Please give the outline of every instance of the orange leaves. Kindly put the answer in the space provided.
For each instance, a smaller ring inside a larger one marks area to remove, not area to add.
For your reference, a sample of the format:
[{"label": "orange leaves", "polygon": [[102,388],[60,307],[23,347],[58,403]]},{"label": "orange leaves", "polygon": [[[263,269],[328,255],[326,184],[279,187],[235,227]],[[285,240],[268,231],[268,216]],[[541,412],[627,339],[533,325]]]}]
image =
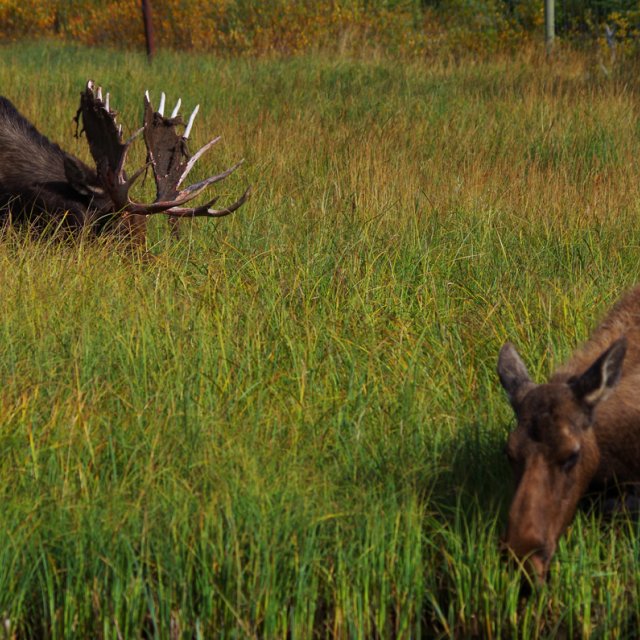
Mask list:
[{"label": "orange leaves", "polygon": [[[363,4],[354,0],[305,0],[294,2],[287,0],[247,0],[243,2],[228,0],[164,0],[153,4],[153,20],[156,42],[160,48],[214,52],[225,55],[290,55],[321,49],[355,52],[364,48],[413,55],[452,51],[467,47],[493,50],[523,35],[517,28],[503,29],[507,24],[503,16],[480,16],[499,28],[487,29],[484,23],[478,27],[475,12],[470,20],[463,20],[458,10],[448,17],[411,3],[399,3],[395,6],[372,2]],[[10,40],[36,36],[59,38],[89,45],[105,45],[142,49],[145,43],[140,3],[136,0],[55,0],[45,3],[34,0],[5,0],[0,6],[0,39]]]},{"label": "orange leaves", "polygon": [[11,40],[42,34],[54,34],[58,26],[56,22],[56,12],[45,6],[37,0],[6,0],[0,8],[0,39]]}]

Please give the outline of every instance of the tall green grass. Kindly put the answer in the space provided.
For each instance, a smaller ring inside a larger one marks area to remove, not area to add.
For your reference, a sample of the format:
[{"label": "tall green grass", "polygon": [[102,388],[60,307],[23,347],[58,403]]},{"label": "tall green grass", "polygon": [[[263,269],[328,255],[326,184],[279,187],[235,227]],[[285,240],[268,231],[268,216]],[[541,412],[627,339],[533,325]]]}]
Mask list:
[{"label": "tall green grass", "polygon": [[[87,638],[334,637],[632,637],[638,633],[638,532],[634,523],[580,513],[553,560],[550,584],[526,602],[519,601],[519,576],[500,561],[497,544],[511,487],[501,447],[513,419],[494,374],[497,352],[505,339],[515,340],[536,377],[542,378],[584,338],[601,313],[639,277],[637,98],[633,85],[595,80],[579,59],[557,60],[552,67],[526,58],[463,66],[321,58],[253,62],[164,54],[149,68],[142,57],[98,50],[18,45],[0,50],[0,87],[42,131],[87,160],[86,142],[74,139],[71,119],[88,76],[109,89],[121,120],[134,129],[140,121],[143,89],[202,106],[194,144],[220,132],[225,142],[202,161],[201,176],[245,156],[248,163],[223,186],[229,199],[251,182],[255,197],[230,219],[186,223],[181,242],[172,242],[163,220],[154,221],[149,244],[155,259],[141,262],[107,243],[68,245],[7,230],[0,243],[0,610],[7,637]],[[137,195],[142,198],[154,191],[148,182]],[[131,164],[144,161],[144,150],[138,149]]]}]

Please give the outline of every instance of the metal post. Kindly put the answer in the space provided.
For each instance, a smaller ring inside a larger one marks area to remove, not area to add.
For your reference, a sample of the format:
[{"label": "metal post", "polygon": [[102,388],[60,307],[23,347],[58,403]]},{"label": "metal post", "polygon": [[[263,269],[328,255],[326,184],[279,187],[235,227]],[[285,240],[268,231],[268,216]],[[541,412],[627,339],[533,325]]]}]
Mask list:
[{"label": "metal post", "polygon": [[555,36],[555,0],[545,0],[545,45],[546,43],[547,54],[551,54]]},{"label": "metal post", "polygon": [[153,31],[152,14],[150,0],[142,0],[142,9],[147,55],[150,62],[155,54],[155,47]]}]

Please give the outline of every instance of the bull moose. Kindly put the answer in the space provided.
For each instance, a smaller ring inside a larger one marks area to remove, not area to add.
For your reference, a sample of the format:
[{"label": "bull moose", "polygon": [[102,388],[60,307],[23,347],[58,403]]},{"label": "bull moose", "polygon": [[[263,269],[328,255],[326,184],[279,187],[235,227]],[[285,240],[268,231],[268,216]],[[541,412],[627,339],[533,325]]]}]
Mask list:
[{"label": "bull moose", "polygon": [[543,384],[533,383],[524,363],[511,343],[506,343],[499,352],[498,375],[516,415],[517,425],[507,438],[506,451],[512,467],[516,487],[509,511],[504,547],[524,563],[528,573],[541,582],[545,580],[559,539],[573,519],[580,499],[589,489],[598,490],[608,486],[640,482],[640,304],[640,286],[636,286],[613,307],[585,344]]},{"label": "bull moose", "polygon": [[[212,208],[217,198],[201,206],[189,207],[183,206],[212,185],[222,180],[238,168],[242,161],[218,175],[207,178],[190,186],[183,186],[183,182],[199,158],[221,138],[216,137],[191,156],[188,151],[187,143],[198,108],[196,107],[185,125],[180,113],[180,99],[170,117],[164,117],[165,96],[163,92],[157,112],[152,107],[149,94],[145,92],[143,126],[128,139],[123,141],[122,126],[116,120],[117,113],[112,109],[108,92],[103,98],[102,88],[89,81],[81,95],[80,105],[75,120],[78,125],[82,124],[95,165],[93,169],[46,138],[21,114],[7,98],[0,97],[0,219],[14,223],[27,222],[77,232],[86,229],[97,235],[107,230],[124,232],[131,237],[145,241],[147,215],[162,213],[174,219],[199,216],[212,217],[226,216],[239,208],[247,199],[250,188],[232,205],[219,209]],[[149,165],[152,169],[156,187],[156,200],[147,204],[134,201],[130,196],[130,188]],[[131,143],[142,133],[147,149],[147,163],[129,176],[125,171],[125,163]],[[184,125],[183,134],[177,131]]]}]

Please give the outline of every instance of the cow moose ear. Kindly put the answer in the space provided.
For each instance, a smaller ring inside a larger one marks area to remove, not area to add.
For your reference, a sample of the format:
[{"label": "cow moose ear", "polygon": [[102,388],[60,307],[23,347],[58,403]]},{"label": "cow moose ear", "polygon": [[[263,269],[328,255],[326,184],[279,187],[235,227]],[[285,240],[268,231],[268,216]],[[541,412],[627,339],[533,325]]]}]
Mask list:
[{"label": "cow moose ear", "polygon": [[517,408],[524,396],[534,385],[527,370],[526,366],[512,343],[508,342],[502,346],[499,354],[497,370],[501,383],[507,394],[513,408],[517,413]]},{"label": "cow moose ear", "polygon": [[593,408],[609,394],[619,381],[621,376],[623,363],[627,347],[627,339],[623,337],[617,340],[597,358],[593,364],[581,375],[572,379],[568,383],[577,399],[589,408]]}]

